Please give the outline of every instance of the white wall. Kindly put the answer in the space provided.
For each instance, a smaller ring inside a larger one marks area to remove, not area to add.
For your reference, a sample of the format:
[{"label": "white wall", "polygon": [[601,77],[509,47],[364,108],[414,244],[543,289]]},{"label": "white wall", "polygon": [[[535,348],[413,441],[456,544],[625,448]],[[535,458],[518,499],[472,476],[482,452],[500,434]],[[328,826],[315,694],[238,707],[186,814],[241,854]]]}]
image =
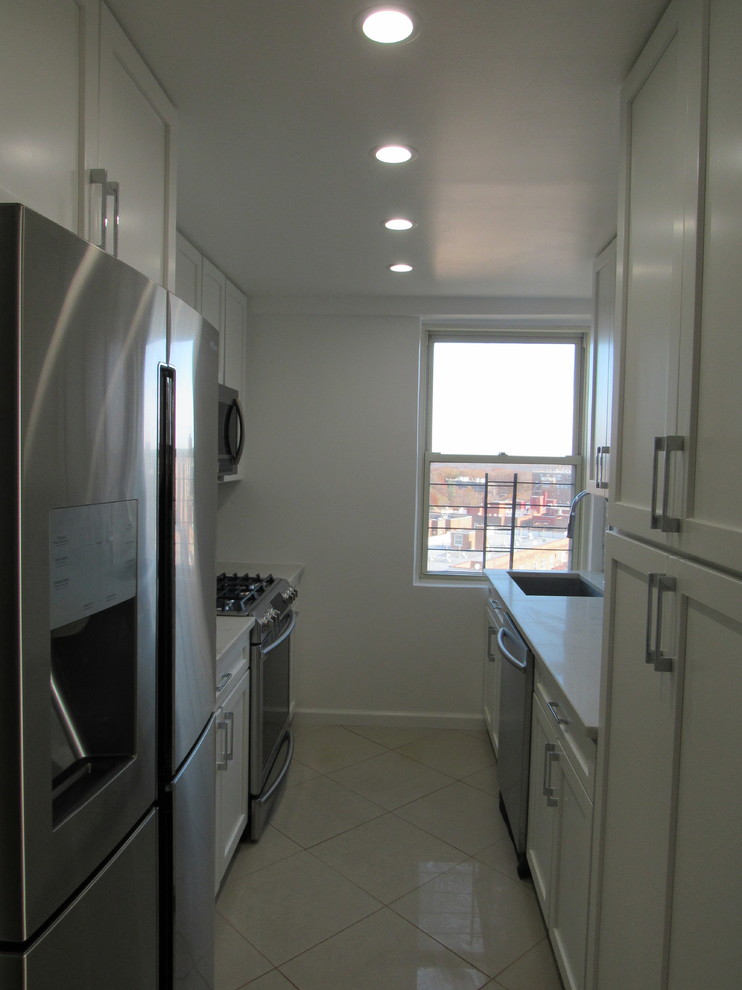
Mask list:
[{"label": "white wall", "polygon": [[413,586],[420,319],[414,316],[335,315],[314,316],[252,312],[249,322],[243,403],[254,430],[246,439],[247,481],[220,485],[219,559],[305,563],[306,571],[300,587],[295,686],[297,711],[324,718],[372,718],[393,713],[418,717],[480,718],[484,630],[484,589]]}]

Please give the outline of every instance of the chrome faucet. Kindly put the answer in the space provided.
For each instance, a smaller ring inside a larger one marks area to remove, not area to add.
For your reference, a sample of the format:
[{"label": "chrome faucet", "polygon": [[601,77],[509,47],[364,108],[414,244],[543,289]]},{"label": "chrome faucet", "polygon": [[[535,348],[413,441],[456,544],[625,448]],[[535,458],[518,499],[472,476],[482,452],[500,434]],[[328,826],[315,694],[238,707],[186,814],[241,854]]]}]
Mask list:
[{"label": "chrome faucet", "polygon": [[567,538],[572,538],[574,532],[576,517],[576,508],[580,501],[586,496],[590,494],[588,490],[583,490],[575,495],[571,502],[569,516],[566,531]]}]

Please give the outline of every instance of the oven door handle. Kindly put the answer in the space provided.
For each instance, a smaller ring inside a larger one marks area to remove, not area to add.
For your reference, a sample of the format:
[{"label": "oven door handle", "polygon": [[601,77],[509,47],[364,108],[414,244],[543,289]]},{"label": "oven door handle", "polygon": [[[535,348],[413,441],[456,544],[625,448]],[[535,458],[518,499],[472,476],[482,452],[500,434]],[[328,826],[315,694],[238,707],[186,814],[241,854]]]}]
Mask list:
[{"label": "oven door handle", "polygon": [[297,617],[295,610],[292,614],[292,618],[288,627],[275,642],[271,643],[266,649],[260,649],[264,657],[276,648],[290,636],[295,626]]},{"label": "oven door handle", "polygon": [[288,750],[287,755],[280,772],[267,791],[261,794],[259,801],[263,804],[267,804],[273,795],[281,785],[289,770],[293,755],[294,749],[294,739],[292,730],[288,729],[283,739],[288,739]]}]

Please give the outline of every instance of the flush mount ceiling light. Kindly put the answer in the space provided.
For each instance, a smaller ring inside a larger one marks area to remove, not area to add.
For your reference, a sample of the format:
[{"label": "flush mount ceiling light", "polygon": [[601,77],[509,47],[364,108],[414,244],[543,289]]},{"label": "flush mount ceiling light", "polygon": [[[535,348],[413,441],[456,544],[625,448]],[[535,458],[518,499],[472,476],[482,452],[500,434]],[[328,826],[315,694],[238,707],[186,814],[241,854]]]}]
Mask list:
[{"label": "flush mount ceiling light", "polygon": [[395,217],[384,221],[384,226],[388,229],[398,231],[408,230],[416,226],[415,222],[407,218]]},{"label": "flush mount ceiling light", "polygon": [[405,273],[413,271],[413,266],[406,263],[395,263],[387,266],[390,271],[397,273]]},{"label": "flush mount ceiling light", "polygon": [[384,6],[370,9],[363,12],[357,19],[357,24],[362,32],[369,40],[382,44],[396,44],[412,40],[417,34],[419,30],[415,17],[411,12],[402,8],[393,6]]},{"label": "flush mount ceiling light", "polygon": [[410,161],[416,157],[416,152],[410,147],[399,145],[386,145],[373,149],[372,153],[379,161],[389,164],[398,164]]}]

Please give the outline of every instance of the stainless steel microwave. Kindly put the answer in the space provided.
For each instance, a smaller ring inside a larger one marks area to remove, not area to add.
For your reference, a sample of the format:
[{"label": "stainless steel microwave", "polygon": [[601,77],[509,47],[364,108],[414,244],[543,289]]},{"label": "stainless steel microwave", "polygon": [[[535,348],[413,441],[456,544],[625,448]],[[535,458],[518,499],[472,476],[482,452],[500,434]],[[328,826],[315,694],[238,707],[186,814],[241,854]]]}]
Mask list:
[{"label": "stainless steel microwave", "polygon": [[219,389],[218,412],[218,474],[220,478],[235,475],[243,452],[244,434],[244,419],[237,391],[220,384]]}]

